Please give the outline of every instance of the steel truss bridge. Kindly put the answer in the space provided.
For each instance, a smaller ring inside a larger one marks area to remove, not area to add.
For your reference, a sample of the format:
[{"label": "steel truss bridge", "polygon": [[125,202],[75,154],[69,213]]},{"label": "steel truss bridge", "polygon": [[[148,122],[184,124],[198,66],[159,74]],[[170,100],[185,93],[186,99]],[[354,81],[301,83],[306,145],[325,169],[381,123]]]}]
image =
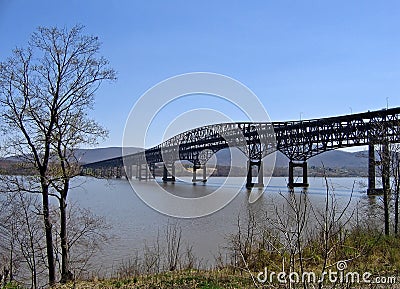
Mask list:
[{"label": "steel truss bridge", "polygon": [[[380,162],[375,161],[375,145],[381,145],[384,154],[388,156],[390,143],[400,143],[400,107],[326,118],[295,121],[275,122],[242,122],[215,124],[196,128],[179,134],[156,146],[137,153],[83,165],[82,174],[106,176],[110,174],[119,177],[123,174],[128,178],[132,178],[133,167],[136,167],[136,176],[139,180],[154,177],[156,164],[163,163],[163,182],[175,181],[175,161],[181,160],[188,161],[193,165],[193,182],[200,181],[206,182],[206,172],[205,165],[215,152],[230,147],[238,147],[247,157],[247,178],[246,187],[263,186],[263,158],[276,151],[281,152],[289,158],[289,187],[308,187],[307,172],[307,160],[316,155],[336,149],[367,145],[369,146],[369,175],[368,192],[375,193],[375,165]],[[294,170],[297,166],[303,169],[302,182],[294,182]],[[252,183],[252,173],[254,165],[258,168],[258,183]],[[199,180],[196,176],[196,170],[203,168],[203,178]],[[389,170],[388,165],[383,166],[383,170]]]}]

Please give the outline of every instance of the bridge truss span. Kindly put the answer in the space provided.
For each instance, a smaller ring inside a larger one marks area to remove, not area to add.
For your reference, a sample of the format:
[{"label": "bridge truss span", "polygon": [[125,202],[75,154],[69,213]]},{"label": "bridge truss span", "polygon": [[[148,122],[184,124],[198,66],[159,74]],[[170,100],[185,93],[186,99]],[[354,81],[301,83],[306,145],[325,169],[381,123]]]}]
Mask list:
[{"label": "bridge truss span", "polygon": [[301,161],[305,161],[314,156],[327,151],[342,148],[367,145],[371,143],[382,143],[384,139],[391,143],[396,143],[400,142],[400,108],[395,108],[391,109],[336,117],[299,121],[287,122],[275,122],[274,127],[278,144],[276,148],[286,155],[290,160]]},{"label": "bridge truss span", "polygon": [[[325,118],[295,121],[275,122],[240,122],[213,124],[186,131],[170,138],[158,145],[138,153],[99,162],[84,165],[82,169],[87,170],[114,167],[140,165],[146,164],[153,175],[157,163],[164,163],[164,180],[174,180],[174,176],[168,179],[167,166],[174,167],[174,162],[178,160],[191,162],[193,166],[193,180],[196,180],[196,169],[201,168],[205,171],[205,163],[219,150],[234,147],[240,149],[248,158],[247,188],[255,185],[262,186],[262,159],[273,152],[280,151],[289,158],[289,187],[301,186],[308,187],[307,174],[307,160],[314,156],[330,150],[367,145],[372,149],[375,144],[381,144],[400,143],[400,107],[394,108],[348,115]],[[303,183],[294,183],[293,170],[297,167],[303,168]],[[258,183],[252,183],[252,166],[257,166],[259,178]],[[375,160],[371,160],[372,156],[370,152],[370,167],[375,165]],[[372,173],[372,167],[368,170]],[[128,167],[127,172],[132,171]]]}]

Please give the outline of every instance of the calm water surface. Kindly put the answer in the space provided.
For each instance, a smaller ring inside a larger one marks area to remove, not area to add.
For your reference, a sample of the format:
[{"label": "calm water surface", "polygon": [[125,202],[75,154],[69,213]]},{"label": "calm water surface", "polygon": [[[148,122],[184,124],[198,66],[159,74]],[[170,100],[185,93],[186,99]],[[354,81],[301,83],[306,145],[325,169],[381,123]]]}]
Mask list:
[{"label": "calm water surface", "polygon": [[[235,232],[238,215],[245,216],[249,208],[258,212],[274,212],[274,206],[283,202],[283,196],[288,195],[285,178],[272,178],[262,197],[255,203],[251,205],[248,202],[248,192],[243,188],[234,200],[224,208],[208,216],[194,219],[181,219],[169,217],[157,212],[143,203],[135,193],[127,180],[121,179],[104,180],[87,177],[82,177],[74,181],[76,185],[69,194],[69,201],[82,207],[91,209],[94,213],[105,218],[112,227],[111,234],[115,236],[110,244],[106,245],[100,255],[96,257],[95,263],[99,270],[106,274],[118,267],[121,262],[134,255],[136,250],[141,251],[146,243],[150,245],[154,243],[159,233],[162,239],[166,226],[171,223],[179,225],[182,229],[182,240],[191,244],[197,257],[203,260],[203,266],[212,265],[219,248],[225,246],[227,236]],[[350,208],[366,208],[370,203],[378,202],[366,196],[365,189],[359,183],[366,183],[366,179],[360,178],[330,178],[328,183],[334,187],[339,206],[344,206],[352,195]],[[192,195],[210,193],[223,182],[223,178],[210,178],[206,185],[199,184],[195,186],[189,183],[180,182],[166,185],[168,190],[172,191],[176,190],[179,194]],[[307,192],[310,200],[315,207],[323,208],[326,193],[325,180],[321,178],[309,178],[310,186]],[[143,180],[140,185],[144,190],[152,187]],[[301,189],[295,191],[295,194],[301,195]]]}]

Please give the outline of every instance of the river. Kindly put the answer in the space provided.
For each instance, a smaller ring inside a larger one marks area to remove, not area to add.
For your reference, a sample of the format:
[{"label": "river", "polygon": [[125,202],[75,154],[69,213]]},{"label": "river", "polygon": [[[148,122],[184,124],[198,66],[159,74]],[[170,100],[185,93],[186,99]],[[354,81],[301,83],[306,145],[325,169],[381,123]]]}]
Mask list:
[{"label": "river", "polygon": [[[69,195],[69,202],[77,204],[81,207],[90,209],[96,215],[104,217],[111,226],[110,233],[113,237],[111,243],[105,244],[100,254],[95,257],[94,267],[92,269],[104,275],[111,274],[122,262],[127,260],[137,252],[143,250],[144,244],[154,244],[158,235],[163,243],[162,237],[168,224],[175,224],[182,229],[182,242],[193,245],[193,251],[204,267],[213,265],[219,249],[226,245],[227,236],[235,232],[238,215],[245,216],[248,209],[259,212],[269,212],[274,213],[274,208],[281,205],[285,196],[289,195],[285,178],[272,178],[263,195],[253,204],[249,204],[247,191],[243,188],[234,200],[222,209],[208,216],[191,219],[180,219],[166,216],[154,210],[145,204],[135,193],[126,179],[99,179],[87,177],[81,177],[74,180],[74,186]],[[329,178],[328,183],[334,190],[339,207],[344,207],[352,195],[349,209],[364,210],[379,201],[366,195],[365,188],[362,184],[367,182],[364,178]],[[307,192],[310,203],[316,208],[322,209],[325,203],[326,191],[325,180],[321,178],[309,178],[310,186]],[[177,182],[173,185],[167,184],[171,190],[191,192],[195,190],[211,191],[222,182],[223,178],[210,178],[207,183],[194,186],[189,183]],[[140,188],[145,190],[152,187],[143,180]],[[301,189],[296,189],[295,194],[302,194]]]}]

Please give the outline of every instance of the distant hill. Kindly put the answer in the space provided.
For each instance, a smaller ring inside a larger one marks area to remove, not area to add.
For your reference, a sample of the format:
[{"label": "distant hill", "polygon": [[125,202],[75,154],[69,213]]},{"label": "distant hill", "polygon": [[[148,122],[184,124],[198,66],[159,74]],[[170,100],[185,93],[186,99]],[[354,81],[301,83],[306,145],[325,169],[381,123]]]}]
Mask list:
[{"label": "distant hill", "polygon": [[310,167],[311,166],[321,167],[323,163],[325,167],[336,168],[349,168],[368,167],[368,153],[365,154],[363,151],[357,152],[349,152],[336,150],[334,151],[329,151],[316,156],[310,159],[308,163]]},{"label": "distant hill", "polygon": [[[367,167],[368,163],[367,154],[363,151],[353,153],[339,150],[329,151],[316,156],[308,160],[308,166],[322,167],[322,163],[326,168],[354,168]],[[243,153],[237,149],[232,150],[232,157],[233,161],[231,165],[240,167],[245,166],[247,159]],[[218,152],[217,153],[218,164],[223,165],[230,165],[230,153],[228,149],[225,149]],[[281,152],[277,152],[275,167],[288,167],[289,159]]]},{"label": "distant hill", "polygon": [[[106,148],[84,149],[78,149],[75,154],[79,161],[84,164],[89,163],[100,161],[112,158],[119,157],[122,155],[122,148],[120,147],[108,147]],[[143,149],[135,147],[131,147],[125,150],[129,153],[134,153],[138,152],[142,150]]]},{"label": "distant hill", "polygon": [[[316,156],[308,160],[308,167],[322,167],[322,163],[327,168],[366,168],[368,165],[368,153],[365,151],[353,152],[348,152],[337,150],[333,151],[329,151]],[[76,156],[82,164],[90,163],[122,156],[122,147],[107,147],[105,148],[83,149],[78,149],[76,152]],[[240,150],[235,148],[231,150],[233,160],[232,165],[238,167],[242,167],[246,166],[247,158]],[[224,149],[217,152],[216,155],[218,165],[225,166],[230,165],[231,159],[230,151],[228,149]],[[275,167],[287,167],[289,161],[287,157],[280,152],[277,152]],[[3,158],[2,161],[12,162],[21,161],[20,157],[11,157]],[[142,148],[132,147],[126,150],[130,153],[135,153],[141,151]]]},{"label": "distant hill", "polygon": [[[323,153],[308,160],[309,173],[316,175],[325,174],[325,170],[321,170],[323,164],[329,175],[334,176],[362,176],[366,175],[368,166],[368,153],[364,151],[354,152],[354,153],[336,150]],[[108,147],[106,148],[84,149],[77,150],[75,154],[81,164],[85,164],[122,156],[122,147]],[[229,149],[225,149],[221,150],[216,153],[216,164],[221,167],[222,171],[227,167],[231,165],[231,152],[232,154],[232,167],[236,168],[237,172],[243,172],[247,164],[247,158],[238,148],[233,148],[230,153]],[[27,173],[25,169],[21,171],[21,167],[15,163],[24,162],[24,158],[15,156],[0,159],[0,171],[5,171],[12,174],[20,174],[22,175]],[[279,176],[286,176],[289,162],[288,158],[280,152],[278,152],[276,158],[274,175]],[[126,150],[130,153],[136,153],[142,150],[141,148],[133,147]],[[215,164],[215,159],[210,162]]]}]

